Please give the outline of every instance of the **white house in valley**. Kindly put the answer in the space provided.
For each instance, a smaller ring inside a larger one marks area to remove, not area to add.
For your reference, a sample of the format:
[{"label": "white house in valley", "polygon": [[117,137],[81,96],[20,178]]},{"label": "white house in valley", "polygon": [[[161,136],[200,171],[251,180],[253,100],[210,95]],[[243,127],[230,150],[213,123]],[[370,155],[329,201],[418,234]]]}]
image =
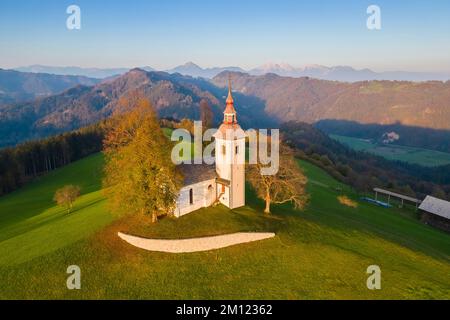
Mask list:
[{"label": "white house in valley", "polygon": [[184,174],[184,185],[180,191],[174,215],[179,217],[201,208],[210,206],[217,203],[221,203],[232,209],[240,207],[245,205],[245,141],[246,135],[237,122],[237,116],[232,95],[231,84],[229,84],[228,96],[226,100],[226,105],[223,122],[215,134],[215,165],[197,164],[182,164],[181,168]]}]

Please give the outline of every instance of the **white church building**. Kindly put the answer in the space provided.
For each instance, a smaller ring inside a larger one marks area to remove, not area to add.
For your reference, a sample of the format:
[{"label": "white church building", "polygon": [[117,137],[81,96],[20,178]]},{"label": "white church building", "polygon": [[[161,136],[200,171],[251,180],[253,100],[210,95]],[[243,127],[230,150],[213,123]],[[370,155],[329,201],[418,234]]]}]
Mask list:
[{"label": "white church building", "polygon": [[181,168],[184,175],[184,186],[181,188],[174,215],[178,217],[199,209],[221,203],[231,209],[237,208],[245,205],[245,141],[246,135],[237,122],[237,116],[232,95],[231,84],[229,84],[228,96],[226,100],[226,105],[223,122],[215,134],[215,165],[197,164],[182,164]]}]

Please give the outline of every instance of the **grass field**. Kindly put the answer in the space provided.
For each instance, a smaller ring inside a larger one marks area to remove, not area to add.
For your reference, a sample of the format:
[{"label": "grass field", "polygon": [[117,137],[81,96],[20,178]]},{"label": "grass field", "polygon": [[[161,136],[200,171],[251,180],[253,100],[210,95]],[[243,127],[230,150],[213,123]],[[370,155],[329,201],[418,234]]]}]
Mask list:
[{"label": "grass field", "polygon": [[[0,265],[12,263],[19,263],[66,246],[88,236],[113,221],[113,217],[105,208],[105,201],[100,190],[101,186],[100,178],[103,164],[102,156],[99,154],[55,171],[44,177],[40,178],[18,191],[0,198]],[[73,213],[68,215],[63,208],[55,206],[53,199],[55,190],[67,184],[80,185],[82,195],[77,202]]]},{"label": "grass field", "polygon": [[369,140],[337,135],[329,135],[334,139],[344,144],[357,151],[363,151],[383,157],[389,160],[395,160],[430,167],[450,164],[450,153],[448,153],[420,148],[411,147],[389,144],[391,145],[379,145],[374,143]]},{"label": "grass field", "polygon": [[[450,236],[424,225],[397,209],[386,209],[359,202],[355,194],[347,187],[340,193],[336,192],[334,186],[341,185],[321,170],[306,162],[300,162],[309,178],[308,190],[311,195],[310,204],[304,212],[295,211],[288,206],[275,207],[272,217],[263,217],[262,212],[263,204],[249,191],[247,195],[247,206],[236,210],[229,210],[222,206],[200,210],[179,219],[164,218],[156,225],[149,224],[149,218],[140,216],[115,217],[109,213],[100,189],[102,155],[95,155],[58,170],[18,191],[0,199],[0,298],[59,299],[127,299],[182,298],[193,299],[210,298],[299,299],[338,298],[361,299],[427,299],[450,298]],[[176,255],[143,251],[125,243],[116,236],[117,230],[148,237],[175,238],[212,235],[240,231],[274,231],[278,236],[269,240],[236,246],[215,251]],[[74,213],[67,215],[50,201],[55,189],[67,183],[82,185],[83,196],[76,202]],[[382,272],[382,289],[374,292],[366,288],[366,268],[373,264],[379,265]],[[67,267],[74,264],[81,267],[82,290],[66,289]],[[358,202],[358,208],[350,208],[340,204],[337,198],[341,193]]]}]

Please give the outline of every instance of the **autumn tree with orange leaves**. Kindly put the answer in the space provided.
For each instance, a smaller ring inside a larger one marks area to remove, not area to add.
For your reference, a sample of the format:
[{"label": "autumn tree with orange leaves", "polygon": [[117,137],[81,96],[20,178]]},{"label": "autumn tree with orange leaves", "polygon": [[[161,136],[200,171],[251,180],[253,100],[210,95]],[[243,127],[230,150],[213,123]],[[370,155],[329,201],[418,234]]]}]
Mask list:
[{"label": "autumn tree with orange leaves", "polygon": [[175,208],[176,200],[182,179],[171,159],[171,143],[165,136],[159,125],[157,117],[149,101],[136,94],[130,94],[124,98],[120,98],[118,112],[108,121],[106,137],[104,141],[104,152],[106,161],[104,182],[105,192],[113,209],[120,212],[135,213],[151,214],[152,222],[156,222],[159,216],[172,214]]}]

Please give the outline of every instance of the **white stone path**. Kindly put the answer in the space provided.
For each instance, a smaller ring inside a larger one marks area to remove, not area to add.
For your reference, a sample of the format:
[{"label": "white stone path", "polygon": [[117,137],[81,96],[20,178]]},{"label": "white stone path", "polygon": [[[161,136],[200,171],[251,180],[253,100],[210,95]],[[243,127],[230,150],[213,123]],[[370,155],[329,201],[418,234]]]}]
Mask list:
[{"label": "white stone path", "polygon": [[119,237],[130,244],[139,248],[151,251],[175,253],[185,253],[205,251],[213,250],[227,247],[239,244],[262,240],[274,237],[276,233],[262,233],[242,232],[216,236],[195,238],[174,240],[150,239],[133,236],[118,232]]}]

